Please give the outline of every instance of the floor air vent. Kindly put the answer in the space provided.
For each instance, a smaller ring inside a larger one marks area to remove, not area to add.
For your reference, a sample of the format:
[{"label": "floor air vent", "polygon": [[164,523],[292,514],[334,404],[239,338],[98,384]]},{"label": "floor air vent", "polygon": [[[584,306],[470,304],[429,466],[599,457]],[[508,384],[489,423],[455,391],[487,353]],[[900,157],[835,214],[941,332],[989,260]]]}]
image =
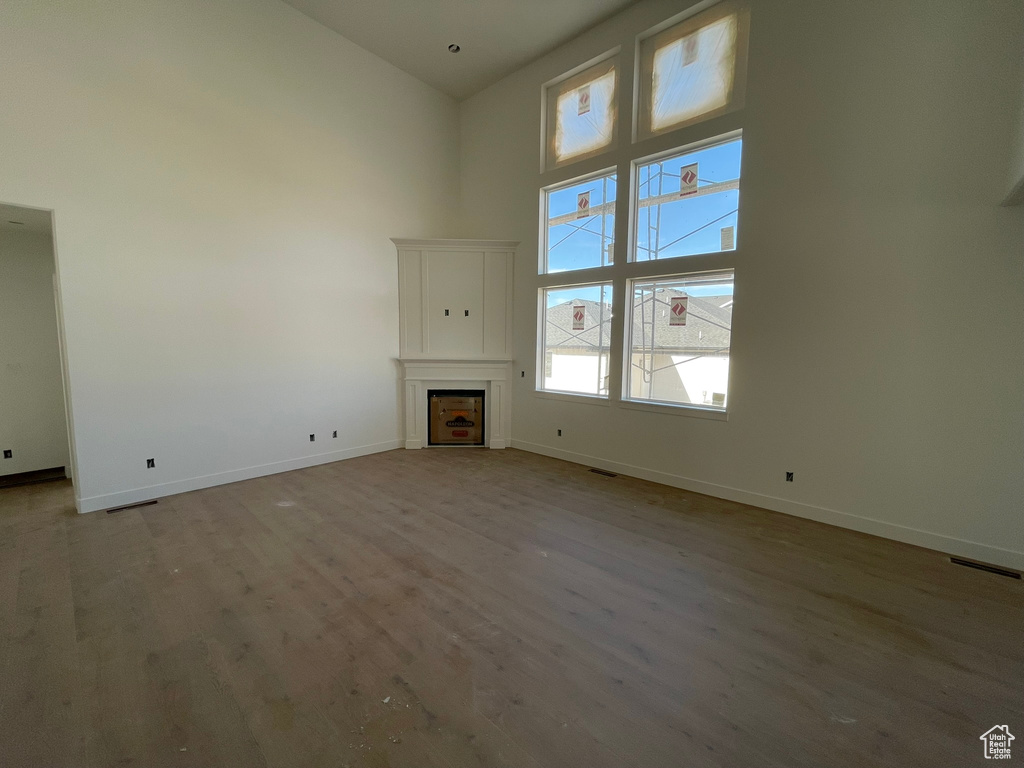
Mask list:
[{"label": "floor air vent", "polygon": [[612,472],[600,469],[592,468],[589,471],[593,473],[608,477],[617,477],[617,474]]},{"label": "floor air vent", "polygon": [[111,514],[130,509],[158,504],[158,500],[149,500],[141,502],[127,505],[106,510],[107,514]]},{"label": "floor air vent", "polygon": [[954,564],[968,567],[988,572],[1019,580],[1022,578],[1020,573],[990,565],[975,562],[955,557],[950,557],[950,562]]}]

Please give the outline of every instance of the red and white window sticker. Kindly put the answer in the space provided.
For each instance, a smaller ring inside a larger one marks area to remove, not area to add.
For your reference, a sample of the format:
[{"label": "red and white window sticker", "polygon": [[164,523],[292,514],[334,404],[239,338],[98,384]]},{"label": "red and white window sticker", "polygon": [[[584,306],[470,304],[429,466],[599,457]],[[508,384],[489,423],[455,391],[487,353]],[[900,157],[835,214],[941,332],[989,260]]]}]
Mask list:
[{"label": "red and white window sticker", "polygon": [[684,196],[692,194],[696,192],[698,188],[698,163],[694,163],[689,165],[683,166],[680,170],[680,195]]},{"label": "red and white window sticker", "polygon": [[577,89],[578,115],[582,116],[590,112],[591,106],[591,89],[590,84],[586,84]]},{"label": "red and white window sticker", "polygon": [[686,324],[688,309],[688,296],[676,296],[670,298],[670,307],[669,326],[685,326]]},{"label": "red and white window sticker", "polygon": [[573,306],[573,317],[572,330],[584,330],[585,326],[585,306],[581,304],[577,304]]},{"label": "red and white window sticker", "polygon": [[577,218],[587,218],[590,214],[590,191],[589,191],[578,194],[577,211]]}]

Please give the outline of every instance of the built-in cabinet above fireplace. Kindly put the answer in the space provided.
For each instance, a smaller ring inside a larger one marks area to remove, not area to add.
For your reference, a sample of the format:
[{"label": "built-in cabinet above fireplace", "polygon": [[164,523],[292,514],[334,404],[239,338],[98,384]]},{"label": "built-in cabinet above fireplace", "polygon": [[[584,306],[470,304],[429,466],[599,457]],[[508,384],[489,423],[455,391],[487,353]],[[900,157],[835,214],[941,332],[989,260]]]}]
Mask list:
[{"label": "built-in cabinet above fireplace", "polygon": [[505,241],[455,240],[413,240],[395,239],[399,257],[400,333],[400,358],[435,359],[512,359],[511,310],[514,254],[517,243]]},{"label": "built-in cabinet above fireplace", "polygon": [[507,388],[512,351],[512,294],[514,259],[517,242],[485,240],[392,239],[398,249],[399,271],[400,366],[404,392],[404,432],[406,449],[428,446],[428,393],[433,390],[481,390],[484,394],[484,443],[491,448],[504,448],[510,440],[511,406]]}]

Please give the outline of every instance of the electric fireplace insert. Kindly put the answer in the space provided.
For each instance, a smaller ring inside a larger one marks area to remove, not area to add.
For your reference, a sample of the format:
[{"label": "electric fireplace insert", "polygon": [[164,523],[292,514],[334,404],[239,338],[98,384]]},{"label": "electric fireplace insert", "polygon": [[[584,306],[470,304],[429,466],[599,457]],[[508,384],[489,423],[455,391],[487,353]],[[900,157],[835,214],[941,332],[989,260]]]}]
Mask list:
[{"label": "electric fireplace insert", "polygon": [[483,390],[428,390],[429,410],[428,445],[442,446],[447,445],[484,446],[484,400],[485,394]]}]

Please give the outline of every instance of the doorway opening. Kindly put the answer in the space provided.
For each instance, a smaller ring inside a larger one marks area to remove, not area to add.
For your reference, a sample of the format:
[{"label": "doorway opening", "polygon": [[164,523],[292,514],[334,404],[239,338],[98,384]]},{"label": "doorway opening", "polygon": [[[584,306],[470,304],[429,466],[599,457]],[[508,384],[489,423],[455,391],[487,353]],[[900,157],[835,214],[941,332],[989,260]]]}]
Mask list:
[{"label": "doorway opening", "polygon": [[73,479],[75,470],[61,298],[56,259],[53,212],[45,209],[0,203],[0,326],[5,330],[0,336],[0,428],[0,488],[64,478]]}]

